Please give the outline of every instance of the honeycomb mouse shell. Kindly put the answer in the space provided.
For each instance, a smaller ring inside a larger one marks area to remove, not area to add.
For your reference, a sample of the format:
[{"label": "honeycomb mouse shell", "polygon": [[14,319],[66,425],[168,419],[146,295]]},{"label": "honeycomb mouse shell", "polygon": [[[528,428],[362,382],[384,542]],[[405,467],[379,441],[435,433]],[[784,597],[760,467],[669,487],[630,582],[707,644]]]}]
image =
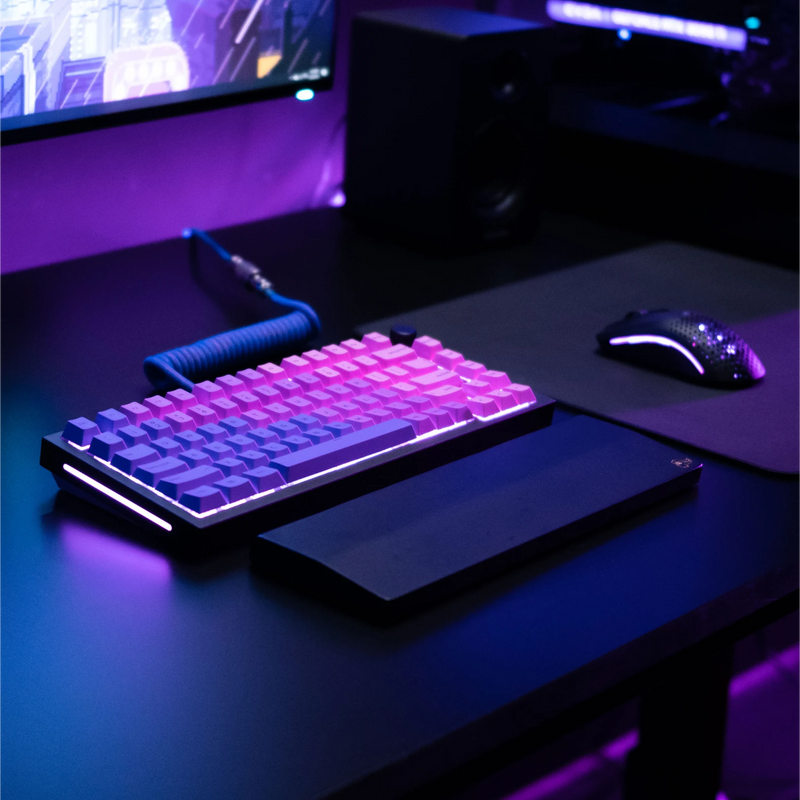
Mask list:
[{"label": "honeycomb mouse shell", "polygon": [[764,377],[766,371],[761,361],[749,346],[732,330],[711,317],[696,312],[660,309],[631,312],[623,319],[608,326],[596,336],[601,352],[612,357],[699,383],[733,388],[749,386]]}]

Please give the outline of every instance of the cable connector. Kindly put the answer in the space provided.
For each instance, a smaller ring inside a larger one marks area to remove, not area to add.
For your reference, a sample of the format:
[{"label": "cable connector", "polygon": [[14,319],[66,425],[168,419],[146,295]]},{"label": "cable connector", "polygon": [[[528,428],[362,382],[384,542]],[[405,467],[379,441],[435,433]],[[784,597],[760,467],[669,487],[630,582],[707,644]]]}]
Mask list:
[{"label": "cable connector", "polygon": [[271,282],[261,274],[260,270],[257,266],[237,255],[231,255],[231,262],[234,266],[234,273],[237,278],[255,291],[264,292],[270,291],[273,288]]}]

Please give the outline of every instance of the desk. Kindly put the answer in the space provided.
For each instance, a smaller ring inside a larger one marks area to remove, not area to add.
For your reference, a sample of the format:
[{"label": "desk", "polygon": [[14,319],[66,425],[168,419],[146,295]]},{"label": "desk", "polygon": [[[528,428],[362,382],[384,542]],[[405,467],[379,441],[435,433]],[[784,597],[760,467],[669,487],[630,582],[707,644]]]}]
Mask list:
[{"label": "desk", "polygon": [[[148,395],[141,365],[144,356],[262,318],[264,304],[227,281],[222,264],[203,251],[194,273],[188,267],[186,242],[176,240],[7,276],[2,286],[2,415],[3,785],[10,798],[225,798],[400,797],[435,783],[437,797],[557,734],[625,700],[797,606],[798,483],[704,455],[705,471],[697,491],[676,497],[390,628],[375,628],[250,573],[246,548],[196,565],[179,564],[114,537],[122,522],[62,494],[38,463],[39,438],[61,428],[67,419]],[[347,337],[355,324],[643,244],[644,238],[564,216],[546,216],[539,237],[528,245],[445,261],[420,256],[357,233],[331,209],[221,231],[220,242],[261,265],[282,293],[307,300],[320,312],[326,343]]]}]

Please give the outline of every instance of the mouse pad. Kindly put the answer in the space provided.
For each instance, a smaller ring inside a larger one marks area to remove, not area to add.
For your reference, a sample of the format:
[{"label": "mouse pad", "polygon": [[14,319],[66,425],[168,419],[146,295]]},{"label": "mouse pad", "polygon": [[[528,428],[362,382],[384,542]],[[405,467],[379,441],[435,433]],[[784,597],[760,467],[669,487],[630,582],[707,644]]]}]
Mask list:
[{"label": "mouse pad", "polygon": [[[798,473],[798,275],[779,268],[686,245],[666,241],[359,327],[362,333],[376,329],[385,332],[393,325],[404,321],[477,360],[506,371],[515,379],[570,406],[767,470],[785,473]],[[734,329],[759,356],[768,372],[763,380],[750,388],[733,390],[704,387],[602,356],[598,352],[596,333],[631,310],[648,308],[689,309],[708,314]]]}]

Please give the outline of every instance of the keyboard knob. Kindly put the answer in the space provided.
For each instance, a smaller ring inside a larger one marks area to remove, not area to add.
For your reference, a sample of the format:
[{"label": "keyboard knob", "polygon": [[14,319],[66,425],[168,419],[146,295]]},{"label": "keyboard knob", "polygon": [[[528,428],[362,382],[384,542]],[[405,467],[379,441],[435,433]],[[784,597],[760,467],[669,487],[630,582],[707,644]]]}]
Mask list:
[{"label": "keyboard knob", "polygon": [[402,344],[410,347],[417,335],[416,329],[407,325],[395,325],[390,332],[390,340],[393,345]]}]

